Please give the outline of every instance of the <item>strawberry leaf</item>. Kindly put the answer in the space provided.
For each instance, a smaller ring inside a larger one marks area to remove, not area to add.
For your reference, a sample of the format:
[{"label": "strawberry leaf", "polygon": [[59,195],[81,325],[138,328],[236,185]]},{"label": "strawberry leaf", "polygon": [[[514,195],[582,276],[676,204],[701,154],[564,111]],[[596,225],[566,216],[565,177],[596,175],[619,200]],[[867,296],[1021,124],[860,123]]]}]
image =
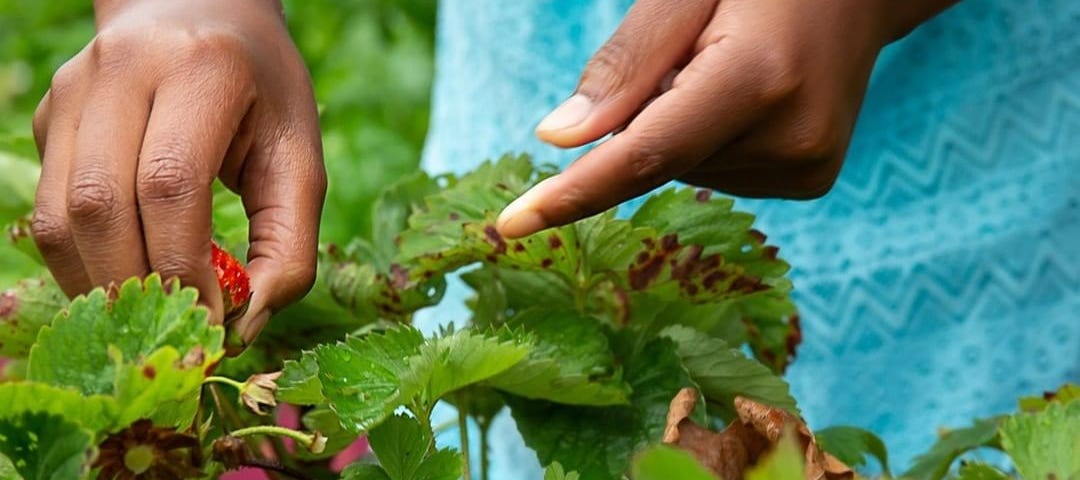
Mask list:
[{"label": "strawberry leaf", "polygon": [[470,330],[461,330],[448,335],[430,340],[419,348],[417,354],[408,360],[408,370],[402,379],[402,390],[417,392],[421,406],[429,407],[446,394],[475,383],[481,382],[506,371],[526,357],[531,346],[516,339],[505,340],[476,333]]},{"label": "strawberry leaf", "polygon": [[315,405],[325,401],[322,391],[322,385],[319,379],[319,370],[316,357],[312,352],[304,352],[298,360],[285,360],[282,376],[276,380],[278,387],[276,396],[278,400],[299,405]]},{"label": "strawberry leaf", "polygon": [[633,465],[633,479],[638,480],[666,480],[670,479],[691,480],[719,480],[700,464],[689,452],[666,446],[655,446],[635,457]]},{"label": "strawberry leaf", "polygon": [[331,409],[341,417],[343,427],[353,433],[361,433],[380,423],[410,398],[413,392],[402,392],[402,377],[409,367],[406,359],[417,354],[424,340],[417,330],[406,328],[399,328],[380,333],[374,333],[359,337],[349,337],[345,341],[317,347],[314,351],[322,393],[327,399]]},{"label": "strawberry leaf", "polygon": [[1009,454],[1022,478],[1035,479],[1047,479],[1051,478],[1070,479],[1080,477],[1080,399],[1065,403],[1051,403],[1038,413],[1022,413],[1014,415],[1005,420],[1000,430],[1002,448]]},{"label": "strawberry leaf", "polygon": [[41,279],[22,280],[13,288],[0,293],[0,356],[11,358],[26,358],[42,326],[48,325],[57,314],[70,302],[51,277]]},{"label": "strawberry leaf", "polygon": [[535,345],[526,359],[490,381],[494,388],[522,397],[547,400],[559,403],[585,405],[615,405],[628,403],[629,388],[620,380],[621,373],[616,369],[611,349],[598,321],[591,317],[583,316],[571,310],[553,310],[532,309],[518,314],[506,324],[513,329],[526,332],[531,335]]},{"label": "strawberry leaf", "polygon": [[693,384],[682,367],[673,342],[664,338],[651,342],[625,363],[626,378],[632,390],[629,406],[593,407],[570,406],[507,395],[506,399],[519,429],[527,445],[535,451],[541,464],[561,463],[567,470],[577,471],[583,479],[621,479],[629,467],[632,453],[661,439],[670,401],[680,389]]},{"label": "strawberry leaf", "polygon": [[795,400],[791,395],[787,383],[760,363],[745,356],[741,351],[729,347],[725,342],[685,326],[671,326],[661,332],[661,336],[672,339],[676,343],[678,353],[687,371],[715,412],[724,418],[730,420],[735,418],[734,397],[741,396],[799,415]]},{"label": "strawberry leaf", "polygon": [[96,432],[107,431],[117,424],[116,419],[119,414],[119,405],[114,398],[100,395],[84,396],[72,389],[30,382],[0,383],[0,417],[12,416],[27,413],[41,413],[59,415],[89,430]]},{"label": "strawberry leaf", "polygon": [[387,419],[384,423],[373,429],[369,435],[369,441],[372,449],[378,458],[382,468],[390,480],[454,480],[460,477],[462,473],[463,461],[461,455],[451,450],[434,450],[432,436],[415,418],[399,415]]},{"label": "strawberry leaf", "polygon": [[987,464],[971,462],[961,465],[955,478],[958,480],[1009,480],[1011,477],[994,467]]},{"label": "strawberry leaf", "polygon": [[866,465],[866,456],[873,456],[878,460],[886,477],[891,477],[888,460],[888,454],[884,443],[878,436],[871,432],[857,427],[847,426],[834,426],[815,432],[815,437],[822,450],[829,453],[848,466],[855,467]]},{"label": "strawberry leaf", "polygon": [[947,431],[941,434],[938,440],[929,451],[915,458],[913,466],[900,477],[904,478],[938,480],[945,477],[955,459],[962,454],[981,447],[997,445],[999,443],[998,430],[1005,417],[993,417],[988,419],[976,420],[972,426]]},{"label": "strawberry leaf", "polygon": [[0,417],[0,455],[7,457],[23,480],[51,480],[83,478],[89,471],[89,461],[94,457],[93,434],[87,430],[61,416],[38,412]]}]

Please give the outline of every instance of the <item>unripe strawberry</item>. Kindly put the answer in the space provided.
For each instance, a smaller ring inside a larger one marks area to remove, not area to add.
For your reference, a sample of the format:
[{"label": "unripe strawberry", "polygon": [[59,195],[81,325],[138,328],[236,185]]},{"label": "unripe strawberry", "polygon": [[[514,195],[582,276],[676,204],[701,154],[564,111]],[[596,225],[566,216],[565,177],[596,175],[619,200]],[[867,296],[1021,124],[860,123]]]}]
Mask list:
[{"label": "unripe strawberry", "polygon": [[225,322],[229,323],[242,317],[247,309],[251,295],[249,277],[243,264],[229,253],[220,247],[216,242],[212,242],[212,261],[223,297]]}]

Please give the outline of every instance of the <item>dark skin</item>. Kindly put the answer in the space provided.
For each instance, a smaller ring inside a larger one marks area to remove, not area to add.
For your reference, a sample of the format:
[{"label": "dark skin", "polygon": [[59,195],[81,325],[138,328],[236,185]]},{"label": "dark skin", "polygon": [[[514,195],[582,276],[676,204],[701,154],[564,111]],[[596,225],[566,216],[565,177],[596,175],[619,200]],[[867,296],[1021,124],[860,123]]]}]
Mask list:
[{"label": "dark skin", "polygon": [[[211,185],[216,177],[242,197],[250,220],[249,268],[254,295],[247,315],[232,327],[250,343],[274,312],[301,297],[314,283],[319,220],[326,186],[316,108],[308,74],[288,34],[277,0],[96,0],[97,36],[57,73],[34,118],[34,132],[43,161],[32,230],[48,266],[68,295],[155,271],[199,289],[215,323],[222,319],[222,301],[210,263]],[[882,47],[954,2],[950,0],[679,0],[638,0],[616,33],[590,62],[573,97],[538,125],[539,138],[561,147],[580,146],[617,132],[562,173],[538,185],[506,208],[497,226],[505,236],[518,237],[593,215],[674,179],[745,196],[812,198],[828,191],[840,168],[874,60]]]}]

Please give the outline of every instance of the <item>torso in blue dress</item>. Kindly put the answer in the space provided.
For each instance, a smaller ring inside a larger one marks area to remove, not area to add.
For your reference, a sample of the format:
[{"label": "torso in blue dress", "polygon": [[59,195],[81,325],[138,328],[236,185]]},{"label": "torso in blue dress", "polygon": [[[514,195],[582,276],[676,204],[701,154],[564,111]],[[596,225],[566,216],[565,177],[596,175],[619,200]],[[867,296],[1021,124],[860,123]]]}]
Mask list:
[{"label": "torso in blue dress", "polygon": [[[790,263],[806,339],[787,377],[812,428],[853,423],[883,435],[899,467],[932,444],[937,428],[964,425],[974,417],[1014,410],[1016,397],[1055,388],[1064,381],[1080,381],[1080,2],[1073,0],[1026,2],[968,0],[949,10],[885,50],[878,61],[841,177],[827,197],[810,202],[740,200],[737,207],[758,214],[758,224]],[[567,165],[581,151],[561,151],[536,141],[531,131],[540,118],[570,94],[587,59],[615,28],[631,2],[627,0],[443,0],[440,9],[437,75],[431,127],[423,164],[431,171],[463,171],[507,151],[528,151],[540,160]],[[535,459],[520,444],[510,419],[502,418],[495,432],[511,440],[493,443],[494,478],[538,478]],[[441,318],[466,319],[460,304],[439,312]],[[465,294],[455,287],[448,296]]]}]

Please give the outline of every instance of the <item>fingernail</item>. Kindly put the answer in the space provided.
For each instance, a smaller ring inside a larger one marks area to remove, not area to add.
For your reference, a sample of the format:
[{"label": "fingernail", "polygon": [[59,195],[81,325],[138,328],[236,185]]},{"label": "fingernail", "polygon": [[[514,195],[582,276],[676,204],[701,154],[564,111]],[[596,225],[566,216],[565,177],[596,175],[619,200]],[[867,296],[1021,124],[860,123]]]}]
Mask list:
[{"label": "fingernail", "polygon": [[583,122],[592,110],[593,106],[592,101],[584,95],[580,94],[574,94],[544,118],[536,128],[537,132],[544,132],[555,131],[573,127]]},{"label": "fingernail", "polygon": [[523,237],[541,230],[547,227],[545,220],[536,207],[535,200],[537,196],[535,186],[506,207],[500,214],[495,225],[499,232],[506,237],[515,238]]}]

